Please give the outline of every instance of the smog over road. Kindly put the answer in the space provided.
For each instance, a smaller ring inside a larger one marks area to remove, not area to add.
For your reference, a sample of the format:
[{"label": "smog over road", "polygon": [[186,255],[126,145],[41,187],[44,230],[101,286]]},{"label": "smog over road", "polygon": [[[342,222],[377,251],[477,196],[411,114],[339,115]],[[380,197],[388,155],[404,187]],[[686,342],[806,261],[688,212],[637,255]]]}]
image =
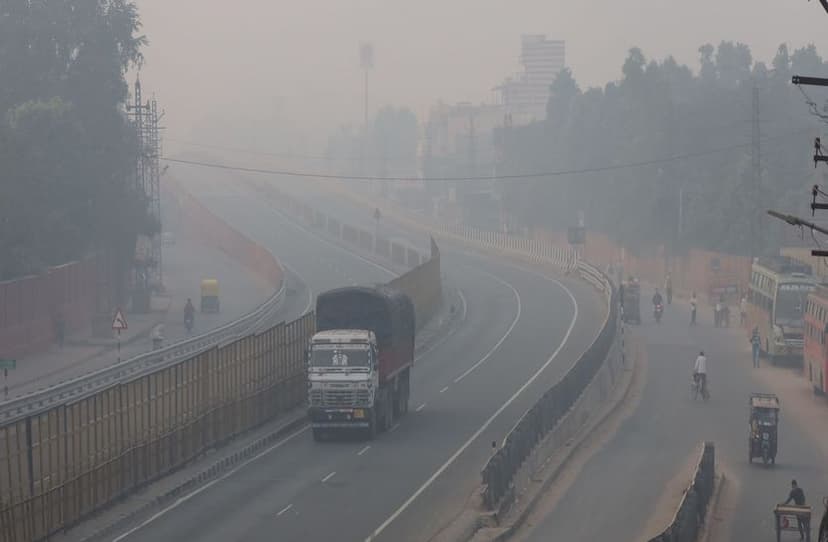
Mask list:
[{"label": "smog over road", "polygon": [[569,2],[421,1],[219,2],[215,0],[43,0],[0,4],[0,542],[45,540],[78,541],[529,541],[828,540],[828,437],[823,424],[828,408],[828,250],[828,150],[823,143],[828,116],[828,1],[666,3],[650,0],[597,5]]}]

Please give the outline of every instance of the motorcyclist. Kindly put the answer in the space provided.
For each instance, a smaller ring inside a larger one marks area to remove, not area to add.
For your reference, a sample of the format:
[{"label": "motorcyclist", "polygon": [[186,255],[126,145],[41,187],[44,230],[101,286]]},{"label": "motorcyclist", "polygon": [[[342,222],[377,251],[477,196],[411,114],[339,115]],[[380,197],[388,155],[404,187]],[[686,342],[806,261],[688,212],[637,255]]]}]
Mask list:
[{"label": "motorcyclist", "polygon": [[193,323],[194,323],[195,309],[193,304],[191,298],[188,298],[184,310],[184,314],[185,324],[187,325],[188,329],[192,329]]},{"label": "motorcyclist", "polygon": [[652,299],[652,302],[654,306],[654,308],[660,305],[663,305],[663,299],[658,289],[656,289],[655,293]]},{"label": "motorcyclist", "polygon": [[707,359],[703,350],[701,351],[694,362],[693,377],[699,387],[699,391],[704,398],[707,394],[706,379],[706,367]]}]

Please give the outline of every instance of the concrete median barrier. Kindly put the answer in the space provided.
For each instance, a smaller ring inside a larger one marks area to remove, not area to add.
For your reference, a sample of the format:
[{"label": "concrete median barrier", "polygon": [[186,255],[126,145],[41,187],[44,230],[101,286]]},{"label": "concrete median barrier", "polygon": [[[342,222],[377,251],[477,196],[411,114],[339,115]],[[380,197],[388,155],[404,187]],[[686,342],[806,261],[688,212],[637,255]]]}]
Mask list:
[{"label": "concrete median barrier", "polygon": [[706,520],[709,505],[714,496],[715,482],[715,448],[713,442],[704,442],[702,448],[697,466],[689,485],[685,491],[671,523],[667,526],[663,532],[649,540],[649,542],[693,542],[698,540]]}]

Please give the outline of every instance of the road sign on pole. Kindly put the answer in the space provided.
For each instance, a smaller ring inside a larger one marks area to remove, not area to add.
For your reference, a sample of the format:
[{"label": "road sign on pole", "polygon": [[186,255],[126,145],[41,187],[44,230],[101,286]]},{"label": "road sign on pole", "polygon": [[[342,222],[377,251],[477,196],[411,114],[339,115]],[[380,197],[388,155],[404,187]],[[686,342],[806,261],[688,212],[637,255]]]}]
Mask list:
[{"label": "road sign on pole", "polygon": [[128,326],[127,322],[120,308],[117,310],[112,323],[112,329],[118,331],[127,330]]},{"label": "road sign on pole", "polygon": [[0,369],[9,370],[9,369],[13,370],[16,369],[16,360],[12,359],[4,359],[0,358]]}]

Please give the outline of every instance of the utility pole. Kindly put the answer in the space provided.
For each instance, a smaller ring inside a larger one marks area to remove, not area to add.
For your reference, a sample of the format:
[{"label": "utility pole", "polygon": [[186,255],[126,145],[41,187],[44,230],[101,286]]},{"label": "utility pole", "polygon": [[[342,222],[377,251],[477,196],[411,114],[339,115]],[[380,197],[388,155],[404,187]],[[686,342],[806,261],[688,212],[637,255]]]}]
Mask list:
[{"label": "utility pole", "polygon": [[368,122],[369,118],[368,109],[368,84],[369,72],[373,67],[373,46],[367,42],[361,42],[359,46],[360,66],[364,73],[363,100],[363,123],[362,136],[360,139],[360,152],[359,163],[360,173],[364,174],[366,170],[365,162],[366,148],[369,132]]},{"label": "utility pole", "polygon": [[476,169],[477,155],[477,136],[475,126],[475,117],[473,109],[469,115],[469,135],[468,160],[469,176],[474,177],[477,173]]},{"label": "utility pole", "polygon": [[373,45],[363,41],[360,45],[360,64],[364,74],[364,125],[367,131],[368,121],[368,85],[369,71],[373,68],[374,62],[374,54]]},{"label": "utility pole", "polygon": [[752,90],[751,146],[751,176],[752,182],[751,199],[752,203],[750,215],[750,252],[751,262],[759,253],[757,242],[760,235],[757,213],[762,200],[761,195],[761,139],[759,93],[759,87],[754,83]]},{"label": "utility pole", "polygon": [[[828,230],[815,224],[792,215],[783,214],[769,209],[768,214],[791,225],[828,235]],[[828,87],[828,78],[793,75],[792,83],[801,87],[802,85]],[[816,183],[812,190],[812,202],[810,206],[813,216],[816,210],[828,210],[828,203],[817,203],[817,198],[828,196]],[[814,168],[820,163],[828,163],[828,156],[824,155],[820,137],[814,139]],[[828,121],[828,117],[819,113],[814,102],[805,96],[812,113],[824,121]],[[828,250],[816,249],[811,251],[813,257],[828,257]],[[820,1],[828,12],[828,1],[820,0]]]},{"label": "utility pole", "polygon": [[138,269],[137,284],[140,294],[133,302],[138,311],[149,311],[150,292],[152,283],[162,288],[161,255],[162,250],[161,235],[160,170],[159,161],[161,153],[159,120],[163,117],[163,112],[159,113],[156,99],[144,103],[140,79],[135,79],[133,104],[128,104],[126,108],[135,129],[139,147],[135,170],[135,181],[137,190],[147,197],[149,215],[155,220],[159,230],[150,241],[149,252],[142,268]]}]

